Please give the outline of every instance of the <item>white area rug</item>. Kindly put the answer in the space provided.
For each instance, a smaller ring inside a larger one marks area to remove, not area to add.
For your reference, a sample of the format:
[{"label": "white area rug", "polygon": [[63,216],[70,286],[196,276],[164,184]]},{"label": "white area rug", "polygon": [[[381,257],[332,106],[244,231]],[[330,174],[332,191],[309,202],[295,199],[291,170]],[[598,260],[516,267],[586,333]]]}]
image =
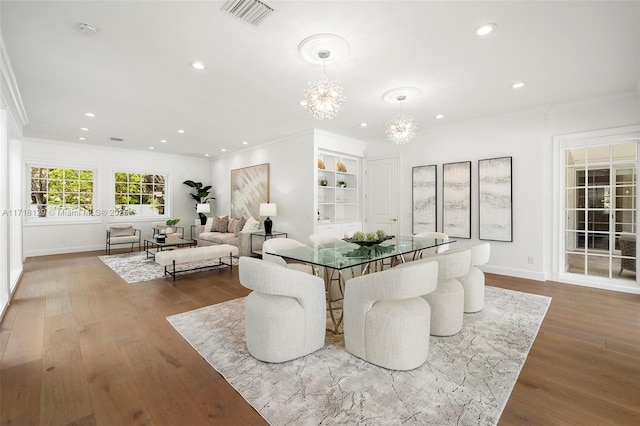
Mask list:
[{"label": "white area rug", "polygon": [[[152,280],[165,277],[164,268],[156,263],[152,257],[147,258],[145,251],[137,252],[105,256],[99,256],[100,259],[123,279],[128,283],[134,283]],[[179,280],[180,275],[197,272],[201,272],[202,270],[186,271],[198,267],[214,266],[218,264],[218,259],[210,261],[187,263],[176,267],[177,271],[185,271],[179,274],[177,278]],[[237,265],[237,259],[233,258],[233,264]],[[229,262],[228,258],[223,261]],[[170,275],[165,276],[172,279]]]},{"label": "white area rug", "polygon": [[168,321],[271,425],[344,425],[495,425],[501,415],[550,303],[551,298],[490,287],[486,287],[486,307],[478,314],[465,314],[463,331],[455,336],[443,338],[431,337],[428,361],[418,369],[402,372],[383,369],[353,356],[344,350],[343,336],[328,332],[324,348],[305,357],[281,364],[269,364],[254,359],[246,349],[244,329],[244,298],[231,301],[168,317]]}]

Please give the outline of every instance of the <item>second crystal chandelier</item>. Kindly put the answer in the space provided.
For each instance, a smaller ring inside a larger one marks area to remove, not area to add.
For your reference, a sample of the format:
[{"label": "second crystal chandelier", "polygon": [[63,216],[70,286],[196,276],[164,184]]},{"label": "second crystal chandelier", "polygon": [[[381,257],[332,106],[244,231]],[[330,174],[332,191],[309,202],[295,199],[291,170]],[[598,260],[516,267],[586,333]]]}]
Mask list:
[{"label": "second crystal chandelier", "polygon": [[[412,117],[402,112],[392,117],[387,124],[386,131],[386,135],[390,141],[397,145],[405,144],[411,140],[415,136],[417,127]],[[406,96],[402,95],[397,97],[398,102],[401,103],[406,100]]]},{"label": "second crystal chandelier", "polygon": [[326,60],[330,55],[330,50],[322,50],[318,52],[318,57],[323,60],[323,79],[309,82],[308,86],[304,94],[305,106],[308,111],[317,119],[321,120],[334,118],[342,108],[345,98],[343,94],[343,90],[338,81],[331,81],[326,78]]}]

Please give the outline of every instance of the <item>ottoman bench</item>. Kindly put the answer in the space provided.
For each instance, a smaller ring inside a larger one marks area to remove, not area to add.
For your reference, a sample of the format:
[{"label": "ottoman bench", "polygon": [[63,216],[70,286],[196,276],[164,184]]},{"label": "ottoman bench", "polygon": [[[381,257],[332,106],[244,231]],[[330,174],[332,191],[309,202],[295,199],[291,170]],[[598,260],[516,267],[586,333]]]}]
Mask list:
[{"label": "ottoman bench", "polygon": [[[177,273],[182,272],[219,267],[222,266],[229,266],[232,270],[233,256],[238,256],[238,247],[226,244],[215,245],[180,249],[170,250],[166,250],[156,253],[155,258],[155,262],[164,267],[165,275],[171,275],[175,281]],[[187,269],[176,270],[176,265],[202,261],[216,260],[217,258],[219,263],[215,264]],[[228,258],[228,263],[222,260]]]}]

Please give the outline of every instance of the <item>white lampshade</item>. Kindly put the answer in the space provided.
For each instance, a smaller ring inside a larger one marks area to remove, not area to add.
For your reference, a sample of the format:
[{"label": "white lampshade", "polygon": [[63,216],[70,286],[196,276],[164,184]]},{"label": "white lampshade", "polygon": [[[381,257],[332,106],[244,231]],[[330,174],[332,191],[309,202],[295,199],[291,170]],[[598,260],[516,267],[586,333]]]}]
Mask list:
[{"label": "white lampshade", "polygon": [[205,203],[203,204],[197,204],[197,213],[210,213],[210,205]]},{"label": "white lampshade", "polygon": [[260,206],[259,214],[260,216],[273,217],[277,216],[277,207],[275,203],[261,203]]}]

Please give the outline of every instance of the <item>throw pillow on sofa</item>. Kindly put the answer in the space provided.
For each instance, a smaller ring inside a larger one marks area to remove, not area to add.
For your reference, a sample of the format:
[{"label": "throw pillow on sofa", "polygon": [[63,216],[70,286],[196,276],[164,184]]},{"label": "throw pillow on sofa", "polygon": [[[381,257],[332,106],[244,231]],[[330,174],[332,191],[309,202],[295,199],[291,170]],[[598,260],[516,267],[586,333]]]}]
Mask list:
[{"label": "throw pillow on sofa", "polygon": [[225,217],[214,217],[212,228],[212,232],[228,233],[228,222],[229,221],[228,216],[223,216]]},{"label": "throw pillow on sofa", "polygon": [[246,221],[245,225],[242,229],[243,232],[247,231],[252,232],[258,231],[260,224],[260,222],[250,216]]},{"label": "throw pillow on sofa", "polygon": [[208,217],[207,220],[206,225],[205,223],[203,232],[212,232],[212,227],[214,218],[212,217]]},{"label": "throw pillow on sofa", "polygon": [[246,222],[246,220],[243,216],[242,218],[238,219],[236,223],[235,224],[234,229],[233,231],[235,236],[238,236],[239,232],[242,231],[243,228]]},{"label": "throw pillow on sofa", "polygon": [[240,220],[236,218],[229,218],[228,223],[227,233],[233,233],[235,228],[236,223]]}]

